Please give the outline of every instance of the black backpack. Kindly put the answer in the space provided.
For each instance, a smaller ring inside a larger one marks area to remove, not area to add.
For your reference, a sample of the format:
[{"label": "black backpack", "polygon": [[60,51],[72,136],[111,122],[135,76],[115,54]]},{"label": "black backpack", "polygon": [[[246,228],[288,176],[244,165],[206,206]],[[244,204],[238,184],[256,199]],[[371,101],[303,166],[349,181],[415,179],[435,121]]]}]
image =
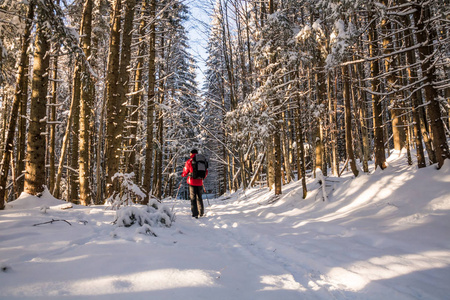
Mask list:
[{"label": "black backpack", "polygon": [[208,168],[208,162],[205,156],[201,154],[196,154],[192,160],[192,165],[193,169],[192,178],[195,179],[204,179],[206,176],[206,172]]}]

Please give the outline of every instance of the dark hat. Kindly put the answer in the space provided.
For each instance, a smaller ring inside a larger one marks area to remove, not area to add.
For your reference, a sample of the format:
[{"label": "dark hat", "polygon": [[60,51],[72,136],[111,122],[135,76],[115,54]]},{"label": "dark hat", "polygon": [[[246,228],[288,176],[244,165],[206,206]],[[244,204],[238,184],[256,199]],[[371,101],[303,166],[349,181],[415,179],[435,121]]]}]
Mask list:
[{"label": "dark hat", "polygon": [[195,149],[194,149],[189,152],[192,154],[198,154],[198,151]]}]

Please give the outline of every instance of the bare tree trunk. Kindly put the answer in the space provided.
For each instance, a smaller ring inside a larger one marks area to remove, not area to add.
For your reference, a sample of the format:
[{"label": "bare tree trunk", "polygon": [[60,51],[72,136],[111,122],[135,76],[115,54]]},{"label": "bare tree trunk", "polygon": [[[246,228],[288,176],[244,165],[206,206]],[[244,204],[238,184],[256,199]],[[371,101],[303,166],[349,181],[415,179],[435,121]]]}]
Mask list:
[{"label": "bare tree trunk", "polygon": [[97,162],[96,171],[97,187],[96,204],[102,204],[103,202],[103,193],[104,189],[103,185],[104,183],[104,179],[102,175],[101,176],[102,164],[102,156],[103,152],[102,149],[103,133],[105,114],[106,99],[104,97],[102,102],[100,116],[100,120],[98,136],[98,142],[96,152],[97,150],[96,164]]},{"label": "bare tree trunk", "polygon": [[[276,129],[274,133],[273,140],[274,138],[274,169],[275,191],[275,195],[279,195],[282,194],[282,185],[281,181],[282,177],[281,170],[281,142],[280,133],[278,129]],[[275,107],[279,106],[280,104],[278,99],[277,99],[274,104]]]},{"label": "bare tree trunk", "polygon": [[414,18],[417,28],[416,36],[417,42],[421,45],[419,49],[419,54],[422,65],[422,74],[424,78],[425,88],[425,95],[426,101],[430,103],[427,107],[433,137],[432,139],[438,165],[438,168],[442,167],[445,159],[450,159],[450,154],[440,110],[437,91],[433,84],[436,80],[435,70],[436,68],[431,57],[433,53],[433,43],[435,39],[435,32],[434,28],[427,28],[426,22],[430,22],[431,17],[429,6],[424,6],[427,4],[421,4],[414,13]]},{"label": "bare tree trunk", "polygon": [[346,145],[346,149],[347,157],[350,163],[351,169],[355,177],[357,177],[359,173],[358,168],[357,170],[354,154],[353,152],[352,127],[351,109],[350,104],[350,93],[348,79],[348,66],[342,66],[343,84],[343,92],[345,112],[345,129]]},{"label": "bare tree trunk", "polygon": [[[403,121],[401,117],[403,110],[397,98],[399,93],[394,92],[398,74],[394,71],[396,67],[395,65],[395,61],[391,54],[394,49],[391,32],[391,25],[389,20],[386,16],[381,23],[381,29],[383,33],[383,51],[386,57],[384,61],[385,72],[388,74],[386,78],[386,91],[388,94],[388,98],[390,105],[390,109],[392,121],[392,128],[394,144],[394,150],[401,151],[404,147],[406,138]],[[388,0],[382,0],[381,2],[388,7],[389,5]]]},{"label": "bare tree trunk", "polygon": [[74,106],[72,122],[72,126],[70,128],[71,140],[70,157],[68,161],[70,168],[68,171],[69,175],[69,183],[68,200],[69,202],[78,203],[79,197],[79,177],[77,171],[79,167],[79,138],[80,118],[79,120],[80,113],[81,81],[80,58],[76,59],[76,66],[74,72],[72,100]]},{"label": "bare tree trunk", "polygon": [[[382,116],[382,106],[381,99],[379,93],[379,89],[380,83],[378,77],[380,73],[379,69],[378,60],[374,59],[378,56],[378,36],[375,22],[371,22],[371,24],[368,32],[369,42],[369,56],[373,59],[370,64],[371,74],[373,115],[374,131],[374,144],[375,168],[379,167],[382,169],[386,169],[386,162],[384,144],[384,140]],[[369,13],[369,20],[372,21],[373,17],[372,13]]]},{"label": "bare tree trunk", "polygon": [[18,137],[17,138],[17,161],[16,165],[17,179],[17,192],[16,197],[19,197],[20,193],[23,192],[24,186],[24,178],[26,147],[26,139],[27,111],[28,87],[29,59],[28,54],[26,58],[26,63],[24,67],[25,71],[25,75],[23,81],[23,86],[21,89],[19,112]]},{"label": "bare tree trunk", "polygon": [[286,173],[286,179],[287,183],[290,183],[292,179],[291,178],[291,169],[289,161],[289,151],[288,140],[289,128],[286,123],[287,122],[286,113],[284,110],[282,113],[281,133],[282,149],[283,157],[284,169]]},{"label": "bare tree trunk", "polygon": [[120,46],[121,18],[122,0],[114,0],[113,9],[111,19],[111,29],[109,47],[108,62],[106,84],[107,95],[106,116],[106,145],[105,149],[106,169],[106,197],[112,196],[114,189],[112,178],[119,170],[121,149],[123,126],[123,121],[122,117],[125,107],[122,102],[120,87]]},{"label": "bare tree trunk", "polygon": [[226,155],[227,159],[227,176],[228,188],[232,191],[234,187],[233,186],[232,179],[233,181],[233,176],[231,168],[232,162],[231,157],[231,153],[229,153]]},{"label": "bare tree trunk", "polygon": [[[418,166],[420,168],[426,167],[426,163],[424,153],[422,141],[423,140],[420,123],[421,124],[419,112],[419,106],[422,101],[418,91],[416,91],[411,94],[412,110],[414,139],[415,143],[417,156]],[[406,53],[407,64],[408,62],[409,66],[407,70],[409,79],[411,83],[415,82],[418,77],[416,70],[412,66],[416,64],[416,59],[414,51],[412,49]],[[411,26],[411,21],[410,16],[405,16],[403,19],[406,28],[405,35],[406,48],[411,48],[414,44],[414,42],[411,30],[409,29]],[[403,3],[406,1],[400,1]]]},{"label": "bare tree trunk", "polygon": [[[150,0],[150,18],[151,22],[150,29],[149,56],[148,92],[147,115],[147,133],[145,168],[144,175],[144,179],[143,186],[148,195],[151,189],[152,164],[153,150],[153,134],[154,120],[155,86],[155,79],[156,73],[155,62],[156,48],[155,50],[156,42],[155,20],[156,12],[156,0]],[[148,203],[148,196],[144,200],[144,204]]]},{"label": "bare tree trunk", "polygon": [[[366,120],[367,118],[366,94],[364,89],[358,89],[360,96],[360,104],[359,108],[360,112],[359,115],[360,119],[361,129],[363,144],[363,171],[368,174],[369,170],[368,163],[370,155],[370,145],[369,140],[368,125]],[[358,65],[354,67],[358,70],[354,73],[356,73],[358,77],[358,81],[360,86],[363,84],[361,79],[364,78],[364,72],[362,64],[358,64]]]},{"label": "bare tree trunk", "polygon": [[[92,198],[90,186],[90,171],[89,167],[90,153],[90,122],[92,102],[92,89],[93,85],[87,63],[84,59],[81,63],[81,75],[82,73],[80,96],[80,120],[79,143],[79,175],[80,197],[80,204],[85,206],[91,204]],[[82,23],[80,30],[81,41],[81,45],[85,56],[88,61],[90,60],[91,52],[92,14],[93,2],[92,0],[86,0],[84,4]]]},{"label": "bare tree trunk", "polygon": [[266,174],[267,184],[270,191],[274,188],[275,176],[275,172],[273,163],[274,161],[273,136],[269,136],[267,139],[267,166],[267,170]]},{"label": "bare tree trunk", "polygon": [[56,115],[57,93],[58,67],[58,56],[53,57],[53,65],[52,88],[51,99],[50,113],[49,140],[48,152],[49,160],[49,186],[51,189],[54,185],[56,177],[55,159],[56,137]]},{"label": "bare tree trunk", "polygon": [[[164,123],[164,118],[162,109],[158,108],[158,124],[157,131],[158,147],[156,148],[155,159],[155,165],[153,182],[154,192],[154,196],[160,199],[162,194],[162,167],[163,163],[164,133],[163,129]],[[163,49],[161,53],[161,63],[159,69],[159,100],[159,108],[162,105],[165,99],[165,81],[163,78],[165,77],[166,73],[163,65],[168,62],[164,62],[165,56],[164,51],[165,39],[165,35],[163,32],[161,35],[161,44],[160,44]]]},{"label": "bare tree trunk", "polygon": [[66,126],[65,134],[63,139],[59,162],[58,169],[54,186],[52,187],[53,195],[54,197],[59,198],[60,196],[60,183],[62,175],[63,167],[64,163],[70,138],[70,134],[72,129],[73,119],[77,110],[78,110],[79,100],[77,93],[74,91],[79,91],[79,74],[78,67],[76,64],[74,72],[73,87],[72,99]]},{"label": "bare tree trunk", "polygon": [[137,136],[137,132],[139,112],[138,108],[142,100],[143,91],[141,91],[142,87],[142,83],[144,63],[145,35],[145,29],[147,25],[146,19],[147,15],[146,8],[147,10],[147,0],[143,0],[141,8],[141,19],[139,29],[139,40],[138,55],[136,69],[134,79],[134,93],[132,97],[131,103],[130,120],[129,120],[131,128],[130,131],[130,137],[128,142],[129,158],[128,157],[127,173],[134,172],[137,177],[138,175],[138,164],[136,161],[136,150],[133,148],[136,147]]},{"label": "bare tree trunk", "polygon": [[[297,113],[296,120],[297,142],[297,162],[298,176],[299,179],[301,175],[303,194],[303,199],[305,199],[307,195],[306,177],[305,162],[305,152],[303,138],[303,127],[302,120],[301,107],[300,96],[297,96],[298,107],[296,111]],[[297,78],[297,87],[299,90],[299,78]]]},{"label": "bare tree trunk", "polygon": [[165,48],[166,41],[164,32],[161,32],[160,45],[162,49],[160,58],[161,62],[159,66],[159,70],[158,105],[159,103],[157,112],[158,118],[157,135],[158,147],[156,147],[155,158],[155,164],[154,171],[153,184],[154,196],[160,199],[162,194],[162,170],[163,158],[164,138],[163,134],[164,118],[162,109],[160,108],[163,103],[165,99],[165,81],[166,71],[163,64],[167,64],[167,61],[163,61],[165,60],[164,46]]},{"label": "bare tree trunk", "polygon": [[21,54],[18,67],[18,71],[16,87],[14,101],[12,106],[8,129],[5,144],[5,149],[2,156],[0,175],[0,210],[4,210],[4,203],[6,192],[7,179],[9,171],[9,166],[11,159],[11,154],[13,150],[14,138],[14,134],[16,130],[17,121],[19,110],[21,103],[26,102],[28,89],[27,85],[28,81],[27,79],[28,57],[27,50],[29,46],[32,26],[32,21],[34,17],[34,4],[31,2],[28,9],[25,31],[22,40]]},{"label": "bare tree trunk", "polygon": [[0,137],[0,155],[3,155],[3,152],[5,148],[4,142],[5,143],[6,130],[7,126],[9,111],[9,107],[10,101],[7,99],[9,98],[4,88],[3,90],[2,99],[6,99],[2,102],[3,106],[1,113],[1,117],[2,121],[1,120]]},{"label": "bare tree trunk", "polygon": [[329,129],[330,137],[331,159],[331,164],[332,174],[336,176],[339,172],[338,164],[337,147],[337,121],[335,117],[335,110],[334,106],[337,99],[332,100],[331,90],[332,86],[331,81],[331,75],[329,72],[327,75],[327,91],[328,103],[330,130]]},{"label": "bare tree trunk", "polygon": [[[361,133],[360,127],[361,123],[355,121],[359,119],[359,114],[360,112],[357,100],[356,99],[357,95],[356,94],[357,86],[355,86],[355,74],[350,65],[347,69],[347,72],[349,77],[347,78],[350,92],[351,96],[351,104],[354,110],[350,110],[350,118],[352,121],[352,115],[354,115],[355,123],[350,125],[355,128],[351,130],[353,147],[354,156],[355,160],[359,158],[360,162],[364,161],[363,160],[362,149],[360,131]],[[344,107],[345,105],[345,99],[344,101]]]},{"label": "bare tree trunk", "polygon": [[[322,121],[320,113],[318,113],[315,119],[316,124],[315,125],[314,135],[315,143],[315,169],[319,168],[322,172],[323,170],[324,154],[322,136],[321,131]],[[317,105],[320,105],[322,101],[322,84],[321,80],[320,75],[316,72],[314,81],[316,82],[317,98]]]},{"label": "bare tree trunk", "polygon": [[30,121],[27,145],[27,155],[25,179],[25,192],[32,195],[39,195],[44,191],[45,185],[45,162],[46,144],[44,132],[46,131],[46,119],[45,121],[46,112],[48,80],[48,74],[50,55],[47,54],[50,48],[49,39],[51,33],[49,29],[45,24],[46,20],[41,16],[45,15],[41,12],[42,8],[39,7],[37,11],[38,13],[38,19],[36,31],[36,37],[33,70],[32,91],[30,109]]}]

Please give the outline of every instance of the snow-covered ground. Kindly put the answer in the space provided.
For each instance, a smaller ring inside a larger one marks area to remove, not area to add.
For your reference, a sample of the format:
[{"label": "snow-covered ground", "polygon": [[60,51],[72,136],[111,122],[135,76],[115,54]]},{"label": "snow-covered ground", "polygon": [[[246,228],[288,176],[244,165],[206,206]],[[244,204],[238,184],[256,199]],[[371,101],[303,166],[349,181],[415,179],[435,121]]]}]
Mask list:
[{"label": "snow-covered ground", "polygon": [[[450,299],[450,161],[439,171],[434,166],[419,170],[415,167],[406,167],[405,158],[394,154],[390,159],[388,169],[353,179],[348,175],[341,178],[329,177],[325,188],[329,201],[323,201],[323,193],[318,182],[312,179],[308,181],[309,194],[306,200],[301,200],[302,190],[300,183],[296,182],[284,187],[282,198],[275,201],[268,189],[253,189],[217,199],[205,199],[207,217],[196,220],[190,217],[189,202],[181,200],[165,200],[164,204],[176,213],[176,220],[171,227],[151,227],[157,238],[137,225],[126,228],[113,225],[117,213],[102,206],[66,208],[67,203],[54,199],[48,193],[39,198],[24,195],[11,203],[0,214],[0,299],[428,299]],[[34,226],[53,220],[64,220]]]}]

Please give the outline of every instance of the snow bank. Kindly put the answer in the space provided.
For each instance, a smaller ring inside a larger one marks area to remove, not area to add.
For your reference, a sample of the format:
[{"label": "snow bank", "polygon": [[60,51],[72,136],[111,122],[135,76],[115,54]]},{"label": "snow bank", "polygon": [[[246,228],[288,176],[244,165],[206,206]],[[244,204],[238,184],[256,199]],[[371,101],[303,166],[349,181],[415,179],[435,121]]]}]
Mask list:
[{"label": "snow bank", "polygon": [[[321,184],[314,178],[307,179],[308,196],[303,200],[301,181],[283,186],[283,194],[274,201],[273,193],[264,188],[249,189],[205,202],[206,218],[191,218],[189,201],[166,199],[164,205],[124,207],[116,212],[105,206],[84,207],[75,205],[70,209],[59,209],[62,202],[44,193],[41,198],[25,195],[7,205],[7,209],[0,214],[0,299],[154,299],[288,299],[353,299],[376,300],[447,299],[450,291],[450,163],[446,162],[440,170],[433,166],[422,169],[407,165],[404,153],[394,153],[388,160],[389,168],[352,178],[351,171],[339,178],[323,176]],[[66,220],[70,225],[65,222],[47,223],[51,219]],[[177,214],[177,221],[173,222],[172,210]],[[321,201],[323,192],[329,201]],[[50,207],[45,211],[40,210],[41,206]]]},{"label": "snow bank", "polygon": [[48,207],[48,208],[67,204],[67,202],[57,199],[51,195],[46,187],[41,196],[34,196],[24,192],[17,199],[6,204],[6,209],[30,209],[35,208]]}]

